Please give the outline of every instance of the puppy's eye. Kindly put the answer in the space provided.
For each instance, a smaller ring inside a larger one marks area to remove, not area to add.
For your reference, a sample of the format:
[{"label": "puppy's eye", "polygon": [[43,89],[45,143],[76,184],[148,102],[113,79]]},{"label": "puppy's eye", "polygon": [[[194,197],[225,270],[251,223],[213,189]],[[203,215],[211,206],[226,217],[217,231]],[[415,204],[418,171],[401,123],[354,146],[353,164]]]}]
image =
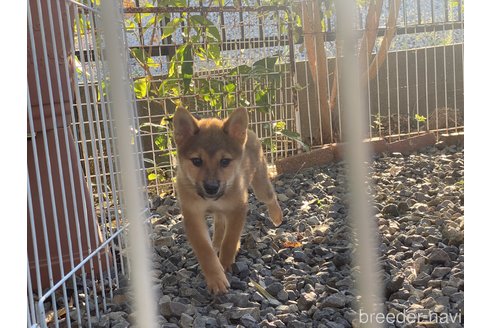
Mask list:
[{"label": "puppy's eye", "polygon": [[223,158],[225,159],[221,159],[220,162],[220,166],[224,168],[228,166],[230,164],[231,160],[232,159]]},{"label": "puppy's eye", "polygon": [[203,162],[201,158],[191,158],[191,160],[194,166],[198,167],[202,166]]}]

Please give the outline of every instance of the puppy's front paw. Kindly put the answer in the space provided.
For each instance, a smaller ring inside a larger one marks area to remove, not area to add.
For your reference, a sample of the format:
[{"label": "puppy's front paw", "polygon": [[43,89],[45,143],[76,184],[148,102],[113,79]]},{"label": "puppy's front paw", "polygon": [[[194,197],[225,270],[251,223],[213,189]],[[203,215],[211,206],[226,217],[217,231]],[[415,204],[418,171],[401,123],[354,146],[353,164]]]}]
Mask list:
[{"label": "puppy's front paw", "polygon": [[222,294],[226,292],[230,286],[230,285],[224,272],[221,267],[220,269],[213,273],[207,274],[205,274],[205,278],[209,292],[216,295],[218,294]]},{"label": "puppy's front paw", "polygon": [[277,201],[275,201],[275,202],[269,205],[268,208],[269,215],[273,223],[276,227],[280,226],[283,220],[283,216],[282,211]]}]

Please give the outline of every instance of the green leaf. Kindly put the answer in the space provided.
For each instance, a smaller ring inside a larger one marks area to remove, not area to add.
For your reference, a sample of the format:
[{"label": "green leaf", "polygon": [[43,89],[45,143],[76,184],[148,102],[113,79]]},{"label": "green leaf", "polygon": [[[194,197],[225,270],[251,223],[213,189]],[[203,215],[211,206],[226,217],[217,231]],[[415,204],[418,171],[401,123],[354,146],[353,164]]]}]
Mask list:
[{"label": "green leaf", "polygon": [[216,41],[219,42],[221,41],[221,36],[219,31],[215,24],[209,20],[204,16],[200,15],[194,15],[189,17],[192,24],[198,32],[199,32],[197,28],[201,27],[205,27],[205,29],[206,33]]},{"label": "green leaf", "polygon": [[274,138],[269,137],[268,138],[264,138],[262,141],[262,144],[269,150],[273,152],[275,152],[277,151],[277,147],[276,142],[272,139]]},{"label": "green leaf", "polygon": [[179,82],[177,79],[173,78],[168,78],[164,80],[163,80],[160,85],[158,89],[158,96],[162,97],[171,96],[178,96],[179,94]]},{"label": "green leaf", "polygon": [[200,59],[204,61],[207,60],[207,54],[205,49],[201,46],[197,45],[196,47],[195,45],[195,55]]},{"label": "green leaf", "polygon": [[131,19],[126,19],[125,22],[125,27],[127,32],[130,31],[132,31],[136,29],[136,27],[135,22]]},{"label": "green leaf", "polygon": [[159,7],[183,7],[187,6],[187,1],[185,0],[158,0],[157,2]]},{"label": "green leaf", "polygon": [[144,162],[151,164],[152,166],[156,166],[156,164],[153,160],[148,158],[144,158],[144,160],[143,158]]},{"label": "green leaf", "polygon": [[148,67],[150,67],[154,68],[159,67],[159,64],[155,62],[153,58],[151,57],[147,57],[147,59],[146,63]]},{"label": "green leaf", "polygon": [[424,122],[426,121],[426,117],[422,116],[418,114],[415,114],[415,119],[419,122]]},{"label": "green leaf", "polygon": [[183,44],[184,45],[179,46],[175,54],[171,59],[169,68],[168,77],[177,77],[179,73],[180,72],[176,69],[182,66],[184,55],[184,51],[187,45]]},{"label": "green leaf", "polygon": [[207,51],[208,57],[218,64],[219,64],[221,57],[219,44],[214,44],[208,43],[207,46]]},{"label": "green leaf", "polygon": [[166,151],[167,147],[167,141],[165,136],[164,135],[160,135],[155,138],[154,143],[158,148],[158,149],[162,151]]},{"label": "green leaf", "polygon": [[299,133],[293,131],[287,130],[283,129],[285,130],[279,131],[274,132],[279,135],[282,135],[297,142],[302,146],[305,151],[309,151],[310,147],[302,141],[301,137],[300,137]]},{"label": "green leaf", "polygon": [[268,57],[264,58],[257,61],[252,65],[253,68],[257,67],[261,67],[265,68],[269,71],[273,71],[278,60],[279,56],[280,55],[274,55],[276,56]]},{"label": "green leaf", "polygon": [[161,38],[162,39],[166,38],[173,34],[184,20],[183,18],[179,17],[177,17],[167,23],[165,27],[162,29],[162,33]]},{"label": "green leaf", "polygon": [[281,131],[286,129],[286,123],[282,121],[277,121],[279,122],[275,122],[272,124],[274,132],[275,131]]},{"label": "green leaf", "polygon": [[82,64],[79,59],[75,56],[74,55],[75,61],[75,68],[77,73],[81,75],[84,74],[88,78],[86,79],[90,79],[90,74],[89,74],[86,69],[85,72],[82,66]]},{"label": "green leaf", "polygon": [[134,48],[130,49],[131,56],[135,58],[139,63],[142,66],[144,66],[146,62],[146,57],[147,57],[144,51],[142,51],[142,49],[137,48]]},{"label": "green leaf", "polygon": [[255,94],[255,104],[261,107],[259,109],[263,112],[267,113],[270,105],[269,100],[269,94],[268,89],[259,89]]},{"label": "green leaf", "polygon": [[147,178],[148,178],[149,181],[152,181],[157,179],[157,174],[153,173],[152,173],[150,174],[149,174]]},{"label": "green leaf", "polygon": [[238,75],[245,75],[250,73],[252,68],[247,65],[241,65],[237,67],[232,69],[229,73],[229,75],[233,76]]},{"label": "green leaf", "polygon": [[75,18],[74,23],[74,31],[77,31],[80,35],[84,35],[91,29],[91,25],[90,22],[85,15],[86,14],[80,14]]},{"label": "green leaf", "polygon": [[224,90],[229,93],[232,93],[236,91],[236,84],[232,83],[228,83],[228,84],[224,86]]},{"label": "green leaf", "polygon": [[[107,91],[106,93],[107,87],[107,80],[104,80],[100,82],[102,94],[103,97],[107,95]],[[97,100],[100,101],[101,97],[101,93],[98,88],[97,91]]]},{"label": "green leaf", "polygon": [[145,98],[147,96],[148,90],[150,85],[149,84],[146,77],[142,78],[141,78],[134,81],[134,88],[135,96],[139,99]]}]

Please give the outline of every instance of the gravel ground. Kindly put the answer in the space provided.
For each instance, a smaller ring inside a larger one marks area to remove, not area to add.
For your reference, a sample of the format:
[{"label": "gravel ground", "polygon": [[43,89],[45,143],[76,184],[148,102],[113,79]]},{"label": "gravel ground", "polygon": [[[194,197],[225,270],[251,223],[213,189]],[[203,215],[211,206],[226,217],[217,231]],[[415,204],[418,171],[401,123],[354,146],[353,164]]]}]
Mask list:
[{"label": "gravel ground", "polygon": [[[285,222],[276,230],[265,217],[266,208],[251,195],[248,220],[242,236],[242,246],[229,277],[231,288],[227,294],[215,298],[209,295],[197,263],[184,235],[179,207],[173,197],[154,200],[155,210],[161,217],[154,224],[154,231],[150,236],[155,246],[153,257],[153,282],[159,301],[158,306],[160,327],[328,327],[332,328],[357,327],[367,318],[354,310],[356,301],[351,263],[352,254],[351,229],[347,221],[346,187],[343,163],[337,163],[278,177],[274,182],[285,216]],[[370,164],[372,171],[372,191],[379,232],[385,315],[388,327],[417,327],[414,322],[417,315],[421,327],[462,327],[464,323],[464,264],[463,149],[453,146],[442,149],[427,148],[423,151],[405,156],[399,153],[376,157]],[[127,286],[116,291],[110,313],[105,314],[93,327],[130,327],[133,315]]]}]

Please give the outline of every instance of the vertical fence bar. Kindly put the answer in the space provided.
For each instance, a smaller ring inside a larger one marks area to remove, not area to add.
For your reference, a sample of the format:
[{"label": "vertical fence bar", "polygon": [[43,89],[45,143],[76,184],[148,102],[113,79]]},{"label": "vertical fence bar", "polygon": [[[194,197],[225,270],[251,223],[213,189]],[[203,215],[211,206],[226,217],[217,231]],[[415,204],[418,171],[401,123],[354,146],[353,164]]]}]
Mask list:
[{"label": "vertical fence bar", "polygon": [[[87,43],[87,38],[86,41],[86,46],[83,45],[81,35],[85,34],[82,30],[79,19],[75,19],[78,45],[81,54],[86,53],[83,64],[81,65],[82,71],[85,101],[85,106],[88,118],[87,122],[84,121],[84,115],[80,97],[77,100],[78,118],[81,125],[80,129],[80,133],[82,140],[82,147],[84,167],[87,178],[88,190],[93,191],[93,185],[91,177],[91,170],[89,160],[90,157],[87,145],[88,142],[86,136],[86,124],[89,128],[89,136],[93,137],[92,126],[92,122],[90,119],[91,110],[89,105],[91,102],[91,98],[89,94],[89,84],[86,77],[91,75],[87,70],[85,60],[89,60],[90,56],[90,48]],[[94,260],[91,258],[91,278],[93,293],[94,304],[96,312],[96,316],[99,317],[99,303],[96,288],[96,280],[94,266]],[[93,196],[89,200],[92,217],[96,218],[95,206]],[[87,222],[86,232],[89,242],[92,240],[89,232],[88,222]],[[101,267],[100,258],[100,254],[97,255],[97,263],[99,268]],[[91,144],[93,153],[93,159],[96,155],[93,143]],[[74,8],[74,16],[77,17],[78,8]],[[96,248],[99,244],[96,234],[94,237],[96,241]],[[75,79],[77,88],[78,90],[78,82],[77,75],[75,75]],[[94,163],[95,171],[96,176],[99,172],[96,168],[96,163]],[[98,223],[95,219],[93,223],[94,224]],[[89,325],[91,325],[90,320],[89,321]]]},{"label": "vertical fence bar", "polygon": [[[346,167],[350,193],[349,204],[349,218],[353,222],[355,235],[358,241],[355,251],[355,264],[360,268],[360,272],[356,275],[356,285],[361,296],[359,311],[366,311],[370,318],[382,312],[381,303],[381,286],[378,276],[377,236],[376,221],[369,205],[370,201],[365,183],[368,178],[368,169],[366,163],[369,157],[369,151],[363,142],[365,126],[364,122],[365,110],[360,84],[360,69],[355,55],[357,47],[357,40],[353,30],[355,1],[336,0],[337,16],[337,33],[340,33],[340,38],[343,42],[344,64],[341,71],[343,77],[340,95],[344,104],[343,121],[347,146],[345,151],[346,159]],[[366,327],[381,327],[377,321],[369,320]]]},{"label": "vertical fence bar", "polygon": [[[79,131],[82,138],[82,146],[86,146],[83,117],[80,113],[82,109],[80,87],[76,65],[73,65],[72,72],[74,82],[75,100],[71,99],[71,104],[70,108],[74,141],[77,145],[75,148],[77,158],[82,159],[83,157],[85,162],[86,157],[81,155],[79,144],[81,142],[79,138]],[[82,250],[81,239],[81,232],[86,234],[88,242],[88,253],[92,253],[92,248],[91,237],[88,229],[89,225],[89,213],[87,207],[90,203],[92,207],[91,199],[87,199],[86,194],[83,190],[84,183],[90,185],[90,171],[88,174],[88,181],[83,181],[84,173],[81,162],[79,161],[76,168],[80,178],[80,189],[82,197],[83,218],[85,226],[85,231],[81,231],[79,223],[79,218],[77,213],[76,220],[76,227],[80,256],[79,260],[82,261],[84,257]],[[89,328],[93,326],[90,319],[90,299],[88,293],[87,275],[85,265],[81,269],[82,287],[84,292],[85,308]],[[75,41],[74,27],[68,19],[66,29],[69,34],[70,51],[74,64],[76,61],[74,39]],[[94,264],[92,256],[89,261],[89,267],[90,275],[93,276],[94,268]],[[85,65],[81,63],[81,73],[86,78]],[[73,5],[73,17],[77,17],[78,8]],[[68,16],[71,9],[67,1],[65,4]],[[82,148],[83,154],[87,155],[87,151]],[[79,47],[80,53],[83,54],[83,48]],[[80,128],[77,131],[77,122]],[[78,315],[78,320],[81,320],[80,315]],[[72,93],[68,94],[71,98]],[[95,291],[93,283],[93,292]],[[74,107],[77,107],[76,112]]]},{"label": "vertical fence bar", "polygon": [[[30,3],[28,4],[28,33],[31,44],[32,56],[34,61],[35,79],[36,89],[38,97],[43,145],[45,149],[45,158],[48,175],[48,179],[50,198],[50,203],[53,209],[53,218],[55,229],[56,250],[61,263],[61,249],[58,231],[58,216],[56,210],[53,181],[51,173],[51,160],[49,154],[49,147],[46,133],[47,129],[44,112],[39,69],[37,65],[37,51],[34,34]],[[36,145],[36,130],[34,125],[32,109],[29,96],[28,97],[29,104],[28,111],[29,128],[32,134],[32,143],[35,162],[35,168],[42,222],[48,267],[49,284],[52,287],[54,283],[54,276],[53,274],[47,224],[47,220],[41,181],[41,171],[39,162],[40,158]],[[38,16],[40,23],[41,38],[43,50],[44,64],[46,69],[50,101],[51,106],[53,106],[53,95],[51,85],[50,74],[46,44],[42,12],[40,4],[37,0]],[[57,313],[56,297],[52,295],[53,312]],[[55,315],[55,326],[59,326],[58,318]],[[43,307],[40,317],[44,319],[44,309]],[[39,284],[38,288],[42,288]],[[37,245],[32,246],[37,248]],[[60,271],[63,272],[63,267]]]},{"label": "vertical fence bar", "polygon": [[110,95],[113,107],[119,109],[114,112],[118,151],[121,165],[123,187],[127,212],[131,226],[129,231],[132,274],[132,282],[135,295],[136,319],[140,327],[147,328],[156,327],[156,320],[154,312],[154,304],[150,283],[148,244],[145,239],[143,226],[144,220],[141,213],[143,206],[142,202],[140,181],[137,177],[137,170],[138,164],[135,160],[135,152],[131,144],[131,138],[128,128],[133,119],[129,115],[133,113],[131,101],[128,95],[129,85],[126,56],[126,51],[123,40],[123,33],[120,25],[122,12],[116,1],[103,1],[101,8],[101,12],[106,45],[106,49],[109,61],[110,85]]},{"label": "vertical fence bar", "polygon": [[[445,125],[446,133],[449,133],[448,110],[448,95],[447,72],[447,65],[446,50],[447,46],[446,43],[443,47],[443,63],[444,85],[444,109]],[[449,1],[445,0],[444,6],[445,16],[445,22],[449,21],[449,17],[448,10],[449,12],[448,2]],[[447,31],[446,32],[445,27],[443,23],[443,34],[444,36],[449,33],[452,35],[452,31]],[[437,110],[437,116],[439,116],[439,110]]]}]

